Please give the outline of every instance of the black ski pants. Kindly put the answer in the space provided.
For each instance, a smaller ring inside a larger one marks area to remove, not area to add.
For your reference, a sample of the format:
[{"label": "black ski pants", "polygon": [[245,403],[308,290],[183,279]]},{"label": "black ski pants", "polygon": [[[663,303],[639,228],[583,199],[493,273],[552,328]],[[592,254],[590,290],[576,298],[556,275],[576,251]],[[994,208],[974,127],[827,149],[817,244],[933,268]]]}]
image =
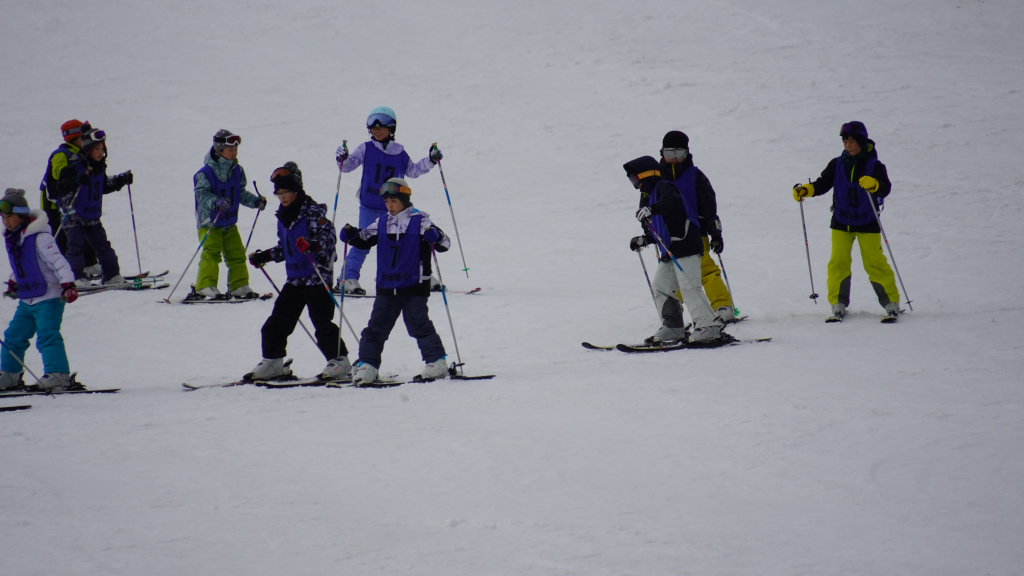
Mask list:
[{"label": "black ski pants", "polygon": [[[318,347],[327,360],[338,358],[339,327],[333,323],[333,316],[336,308],[331,296],[322,285],[308,286],[296,286],[286,282],[276,301],[271,315],[266,321],[261,329],[263,357],[269,359],[284,358],[286,354],[287,339],[293,332],[304,308],[308,308],[308,315],[314,326],[314,332]],[[342,339],[340,356],[346,356],[348,352],[346,345]]]},{"label": "black ski pants", "polygon": [[102,224],[87,226],[77,226],[63,229],[67,233],[68,247],[65,257],[70,265],[76,279],[84,278],[83,270],[86,265],[85,253],[86,247],[91,246],[95,253],[102,269],[102,280],[106,281],[120,274],[118,258],[109,241]]},{"label": "black ski pants", "polygon": [[360,341],[359,360],[367,363],[379,369],[384,346],[399,316],[403,317],[408,334],[416,339],[424,362],[431,363],[446,356],[442,342],[428,315],[428,296],[411,296],[383,295],[377,294],[367,327],[363,330]]}]

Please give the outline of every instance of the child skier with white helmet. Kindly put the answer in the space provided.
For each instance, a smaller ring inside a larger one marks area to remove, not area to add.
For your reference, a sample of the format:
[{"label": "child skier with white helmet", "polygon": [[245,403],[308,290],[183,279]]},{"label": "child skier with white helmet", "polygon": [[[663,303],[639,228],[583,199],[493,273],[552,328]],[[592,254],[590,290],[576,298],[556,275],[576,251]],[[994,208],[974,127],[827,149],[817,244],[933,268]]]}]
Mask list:
[{"label": "child skier with white helmet", "polygon": [[414,208],[411,201],[411,190],[402,178],[391,178],[381,186],[381,194],[388,212],[362,229],[346,224],[340,234],[340,238],[354,247],[367,249],[377,245],[377,262],[376,297],[367,328],[363,330],[359,346],[359,360],[356,364],[353,380],[356,384],[369,384],[377,379],[383,348],[399,316],[403,316],[409,335],[416,339],[426,366],[419,377],[428,381],[448,376],[445,351],[441,340],[429,318],[427,306],[430,294],[431,258],[433,250],[444,252],[450,248],[450,239],[432,223],[429,215]]},{"label": "child skier with white helmet", "polygon": [[286,263],[287,280],[275,302],[273,312],[261,329],[263,359],[244,379],[251,381],[290,377],[290,370],[284,366],[288,336],[293,332],[303,309],[307,309],[314,328],[317,345],[329,362],[319,377],[330,380],[349,381],[351,366],[346,345],[340,338],[339,327],[333,323],[335,303],[323,282],[332,277],[337,242],[333,223],[326,217],[327,205],[319,204],[305,193],[300,170],[294,162],[287,162],[272,173],[271,180],[274,185],[274,193],[282,204],[276,213],[279,244],[267,250],[257,250],[249,256],[249,262],[258,269],[272,261]]},{"label": "child skier with white helmet", "polygon": [[71,267],[60,252],[50,230],[46,213],[40,209],[29,209],[24,190],[8,188],[0,204],[4,229],[4,238],[14,278],[8,282],[10,296],[20,300],[14,316],[4,334],[4,343],[0,352],[0,390],[9,391],[23,386],[22,377],[24,356],[32,336],[36,334],[36,345],[42,355],[45,373],[34,385],[46,390],[59,391],[74,387],[62,335],[60,331],[65,303],[74,302],[78,296]]},{"label": "child skier with white helmet", "polygon": [[[352,172],[361,165],[365,165],[357,195],[360,201],[359,226],[364,228],[388,213],[381,195],[381,185],[391,178],[415,178],[428,172],[444,157],[435,144],[430,147],[428,156],[414,163],[402,145],[394,140],[397,123],[395,112],[389,107],[381,106],[372,110],[367,119],[366,125],[372,139],[359,145],[350,153],[345,142],[336,150],[336,160],[342,173]],[[349,252],[343,269],[345,278],[338,278],[338,289],[344,289],[346,293],[361,295],[366,293],[359,283],[361,267],[368,253],[367,249],[352,248]]]},{"label": "child skier with white helmet", "polygon": [[186,300],[199,300],[215,297],[223,298],[217,286],[219,277],[219,266],[222,256],[228,270],[228,298],[254,299],[259,295],[250,288],[245,250],[237,226],[239,205],[263,211],[267,203],[266,198],[246,191],[246,173],[237,160],[241,137],[221,128],[213,137],[213,145],[206,155],[204,165],[193,177],[197,227],[200,240],[204,240],[195,287]]}]

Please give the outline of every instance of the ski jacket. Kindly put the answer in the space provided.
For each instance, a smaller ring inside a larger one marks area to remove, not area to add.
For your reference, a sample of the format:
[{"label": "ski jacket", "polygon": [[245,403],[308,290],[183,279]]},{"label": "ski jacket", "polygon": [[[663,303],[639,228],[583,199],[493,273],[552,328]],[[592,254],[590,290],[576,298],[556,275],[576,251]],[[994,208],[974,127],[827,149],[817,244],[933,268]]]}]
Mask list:
[{"label": "ski jacket", "polygon": [[[430,290],[432,247],[439,252],[446,252],[450,247],[450,240],[441,229],[433,224],[428,214],[410,206],[395,216],[388,214],[375,221],[349,239],[341,238],[355,248],[368,249],[379,244],[383,232],[391,244],[399,241],[410,233],[410,226],[419,221],[418,230],[413,228],[412,233],[419,234],[419,281],[409,287],[389,288],[381,283],[381,271],[392,268],[389,261],[395,254],[387,253],[379,247],[377,251],[378,263],[378,273],[376,287],[377,295],[422,296],[429,296]],[[385,230],[380,229],[380,224],[384,222]]]},{"label": "ski jacket", "polygon": [[[706,229],[715,229],[716,205],[714,192],[707,178],[692,162],[692,157],[688,157],[684,162],[675,165],[662,161],[659,166],[662,177],[651,193],[655,201],[649,205],[653,216],[661,216],[671,240],[662,238],[674,256],[678,258],[694,255],[703,255],[704,251],[703,237]],[[692,177],[696,216],[695,220],[699,223],[699,228],[693,224],[694,215],[688,214],[678,186],[683,184],[673,181],[678,179],[682,180],[687,169],[692,167],[695,172]],[[654,241],[653,237],[648,236],[649,240]]]},{"label": "ski jacket", "polygon": [[697,217],[701,232],[700,236],[707,236],[711,230],[716,230],[715,221],[717,217],[717,199],[716,194],[708,178],[700,169],[695,167],[692,153],[682,163],[672,164],[667,162],[662,159],[659,163],[659,170],[663,179],[673,181],[679,178],[688,167],[693,166],[697,169],[696,177]]},{"label": "ski jacket", "polygon": [[57,183],[60,178],[61,172],[69,163],[69,159],[79,152],[79,148],[70,143],[65,142],[52,152],[47,163],[47,167],[40,185],[40,199],[41,207],[45,210],[54,210],[58,209],[57,203],[61,197],[57,187]]},{"label": "ski jacket", "polygon": [[[842,156],[832,159],[821,173],[820,177],[813,182],[814,196],[822,196],[832,190],[837,178],[843,178],[852,184],[850,192],[862,194],[867,194],[858,184],[860,178],[866,174],[866,170],[869,160],[875,159],[872,175],[879,183],[879,188],[877,192],[870,195],[877,205],[891,193],[891,185],[885,165],[877,160],[877,152],[874,141],[868,140],[867,150],[858,156],[856,165],[852,169],[848,169],[841,160]],[[833,197],[833,214],[830,227],[837,230],[859,233],[880,233],[880,228],[873,215],[867,223],[858,225],[845,224],[837,214],[837,199]],[[838,205],[843,206],[841,200]]]},{"label": "ski jacket", "polygon": [[[356,194],[362,204],[374,210],[386,210],[385,205],[379,194],[379,187],[389,179],[394,177],[405,178],[414,178],[427,173],[433,168],[434,164],[428,156],[417,162],[413,162],[401,144],[392,140],[386,143],[371,140],[357,146],[343,164],[338,165],[343,173],[350,172],[367,162],[368,156],[381,155],[389,157],[400,157],[404,155],[404,162],[397,158],[387,158],[392,162],[382,162],[378,165],[371,166],[369,162],[365,167],[362,180]],[[372,147],[372,151],[366,149],[368,145]]]},{"label": "ski jacket", "polygon": [[[57,183],[57,187],[61,202],[61,210],[65,215],[64,228],[86,227],[99,225],[102,212],[102,196],[119,190],[123,187],[115,185],[113,178],[107,176],[105,159],[94,161],[80,151],[72,156],[68,165],[62,169]],[[91,175],[89,179],[84,185],[79,185],[76,180],[78,175],[87,172]]]},{"label": "ski jacket", "polygon": [[39,296],[20,299],[27,304],[32,305],[42,301],[60,297],[62,292],[61,284],[75,281],[74,274],[70,266],[61,253],[51,233],[46,213],[41,209],[32,209],[28,216],[29,224],[21,231],[14,231],[20,236],[14,241],[10,236],[11,232],[5,231],[5,239],[17,247],[13,250],[8,245],[8,252],[14,269],[14,258],[30,258],[30,254],[20,254],[20,248],[34,245],[35,259],[38,270],[46,284],[46,291]]},{"label": "ski jacket", "polygon": [[[278,210],[278,244],[270,250],[275,262],[288,261],[292,264],[300,262],[300,258],[308,260],[307,255],[298,251],[290,237],[301,230],[308,241],[317,243],[317,249],[310,253],[316,263],[316,268],[325,281],[329,282],[333,276],[333,265],[336,260],[336,239],[333,222],[326,218],[327,208],[326,204],[317,204],[310,196],[302,195],[301,199],[302,203],[297,217],[292,221],[286,223],[281,217],[281,209]],[[289,273],[286,283],[296,286],[321,286],[321,279],[311,269],[307,271],[296,268]]]},{"label": "ski jacket", "polygon": [[[259,197],[255,194],[248,192],[246,188],[247,179],[244,170],[236,160],[227,160],[215,153],[212,147],[205,156],[205,167],[209,167],[221,183],[227,183],[235,172],[236,167],[239,172],[238,176],[240,184],[238,202],[249,208],[255,208]],[[213,204],[222,197],[215,193],[211,184],[206,175],[206,170],[201,170],[194,175],[195,212],[197,228],[205,228],[210,226],[212,218],[215,214]],[[238,205],[234,201],[231,209],[237,217]],[[218,221],[218,228],[225,221],[223,214]]]}]

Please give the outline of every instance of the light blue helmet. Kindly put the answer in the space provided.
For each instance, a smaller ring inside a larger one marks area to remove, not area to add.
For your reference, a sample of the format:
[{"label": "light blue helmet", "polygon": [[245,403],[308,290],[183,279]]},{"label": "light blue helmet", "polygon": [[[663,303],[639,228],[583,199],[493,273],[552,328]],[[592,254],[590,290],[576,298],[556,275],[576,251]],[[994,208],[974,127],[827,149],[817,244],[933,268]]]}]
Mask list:
[{"label": "light blue helmet", "polygon": [[397,121],[395,113],[391,108],[385,106],[381,106],[372,110],[368,116],[366,125],[368,130],[375,126],[383,126],[388,127],[391,135],[393,136],[397,125]]}]

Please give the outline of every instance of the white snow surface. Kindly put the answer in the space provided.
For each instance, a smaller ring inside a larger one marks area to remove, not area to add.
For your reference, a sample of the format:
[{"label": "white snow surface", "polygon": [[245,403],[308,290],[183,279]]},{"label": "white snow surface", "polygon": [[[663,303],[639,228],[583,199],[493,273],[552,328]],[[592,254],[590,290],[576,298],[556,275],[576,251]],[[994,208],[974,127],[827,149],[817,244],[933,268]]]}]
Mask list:
[{"label": "white snow surface", "polygon": [[[168,292],[94,294],[66,307],[63,331],[73,368],[88,387],[121,387],[120,394],[2,399],[0,405],[33,404],[31,411],[0,413],[0,572],[6,575],[79,574],[439,574],[1004,575],[1024,573],[1024,416],[1022,392],[1024,117],[1024,4],[1014,0],[581,2],[326,2],[92,2],[7,0],[0,5],[1,186],[35,190],[63,121],[78,117],[108,131],[110,172],[134,171],[133,200],[143,267],[178,278],[196,247],[191,180],[219,127],[241,134],[240,162],[268,196],[270,171],[289,160],[299,162],[309,194],[333,208],[336,145],[365,141],[365,114],[379,104],[397,110],[399,139],[417,160],[437,140],[471,278],[464,276],[457,247],[441,257],[443,278],[452,289],[484,288],[479,295],[449,295],[450,312],[467,373],[497,373],[490,381],[447,381],[382,390],[226,388],[184,392],[180,384],[233,380],[260,361],[260,330],[273,302],[207,308],[157,304]],[[637,199],[620,165],[642,154],[656,155],[665,131],[687,131],[694,158],[716,188],[727,248],[723,256],[744,322],[728,329],[739,338],[773,337],[771,343],[648,355],[583,350],[579,342],[638,342],[659,324],[637,258],[628,248]],[[799,215],[790,187],[818,174],[841,150],[840,124],[864,120],[895,185],[882,220],[915,309],[888,326],[856,257],[850,317],[843,324],[825,324],[830,201],[823,197],[805,203],[818,304],[812,302]],[[106,196],[103,221],[126,274],[137,270],[127,192]],[[455,236],[437,169],[411,182],[414,203]],[[411,377],[423,366],[414,342],[398,324],[385,351],[382,372]],[[287,350],[301,375],[317,373],[325,360],[298,328]],[[356,222],[357,173],[343,177],[337,223]],[[456,353],[441,296],[431,298],[431,315],[453,360]],[[276,242],[272,211],[259,218],[250,250]],[[373,301],[348,299],[344,310],[358,331],[365,325]],[[256,212],[243,209],[238,226],[246,236]],[[262,273],[250,271],[254,289],[272,291]],[[194,264],[173,297],[181,298],[195,277]],[[26,360],[38,372],[41,358],[33,347]],[[280,284],[283,265],[266,268]]]}]

